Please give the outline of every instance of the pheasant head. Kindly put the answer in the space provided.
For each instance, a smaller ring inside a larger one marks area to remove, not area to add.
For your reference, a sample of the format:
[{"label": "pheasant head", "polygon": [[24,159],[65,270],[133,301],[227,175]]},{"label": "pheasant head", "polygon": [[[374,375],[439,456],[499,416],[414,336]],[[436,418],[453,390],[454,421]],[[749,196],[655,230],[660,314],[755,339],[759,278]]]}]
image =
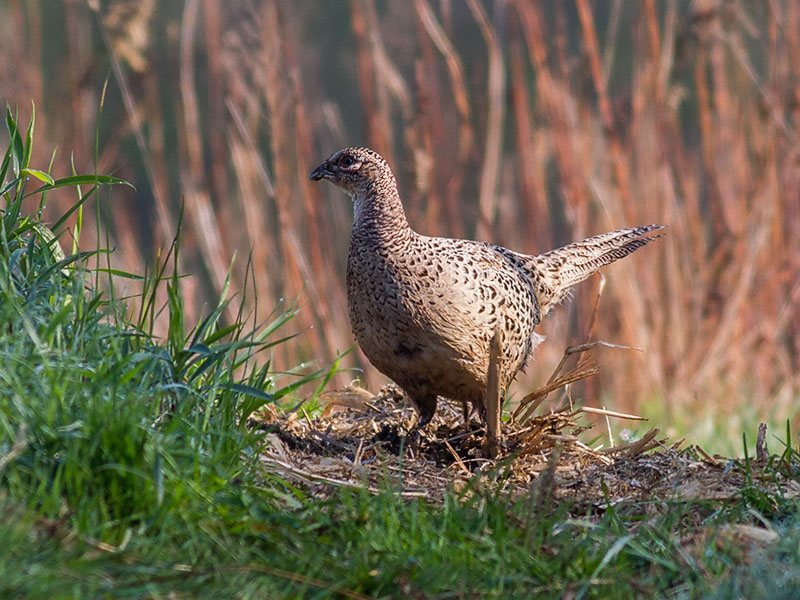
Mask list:
[{"label": "pheasant head", "polygon": [[359,196],[381,191],[375,187],[382,185],[394,186],[395,182],[389,164],[376,152],[366,147],[352,147],[339,150],[331,155],[328,159],[311,172],[309,178],[316,181],[326,179],[345,190],[352,196]]}]

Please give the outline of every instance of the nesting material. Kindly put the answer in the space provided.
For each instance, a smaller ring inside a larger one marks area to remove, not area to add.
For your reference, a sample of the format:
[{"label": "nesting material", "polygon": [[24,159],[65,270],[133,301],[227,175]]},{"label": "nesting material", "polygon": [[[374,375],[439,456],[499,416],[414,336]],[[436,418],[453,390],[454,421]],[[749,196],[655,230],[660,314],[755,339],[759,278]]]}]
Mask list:
[{"label": "nesting material", "polygon": [[[261,460],[266,469],[306,488],[310,493],[324,496],[337,486],[376,492],[390,488],[403,497],[440,501],[447,490],[461,491],[492,486],[517,498],[537,488],[546,488],[546,498],[575,500],[575,511],[600,513],[608,506],[646,500],[699,500],[724,501],[739,494],[748,476],[743,461],[708,455],[696,445],[681,449],[683,439],[669,445],[653,428],[636,440],[608,448],[590,448],[578,436],[590,427],[588,413],[613,418],[638,418],[611,411],[564,407],[543,414],[530,416],[524,423],[502,423],[495,459],[485,458],[485,430],[475,417],[466,424],[461,407],[444,401],[431,423],[423,430],[415,430],[416,414],[396,387],[386,386],[376,397],[357,387],[325,393],[322,397],[323,411],[313,418],[299,409],[287,415],[270,411],[262,413],[259,426],[269,430]],[[800,485],[791,480],[760,473],[767,459],[750,459],[750,476],[755,485],[774,490],[778,485],[785,496],[799,497]]]}]

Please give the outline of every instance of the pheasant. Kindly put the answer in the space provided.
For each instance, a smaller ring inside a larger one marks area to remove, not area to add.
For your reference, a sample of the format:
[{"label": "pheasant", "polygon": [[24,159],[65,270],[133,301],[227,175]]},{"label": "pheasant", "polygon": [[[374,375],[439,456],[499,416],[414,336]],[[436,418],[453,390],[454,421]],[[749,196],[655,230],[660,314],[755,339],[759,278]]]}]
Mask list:
[{"label": "pheasant", "polygon": [[367,148],[352,147],[339,150],[309,174],[310,180],[327,180],[346,191],[354,202],[354,221],[351,234],[346,279],[349,319],[357,341],[371,363],[402,388],[419,415],[418,426],[423,427],[434,417],[438,396],[468,403],[483,414],[491,343],[496,331],[499,341],[498,371],[500,390],[504,392],[543,338],[533,330],[544,316],[565,297],[569,288],[589,277],[602,267],[624,257],[660,236],[661,225],[649,225],[608,232],[538,255],[525,255],[486,242],[425,236],[414,231],[407,221],[391,166],[376,152]]}]

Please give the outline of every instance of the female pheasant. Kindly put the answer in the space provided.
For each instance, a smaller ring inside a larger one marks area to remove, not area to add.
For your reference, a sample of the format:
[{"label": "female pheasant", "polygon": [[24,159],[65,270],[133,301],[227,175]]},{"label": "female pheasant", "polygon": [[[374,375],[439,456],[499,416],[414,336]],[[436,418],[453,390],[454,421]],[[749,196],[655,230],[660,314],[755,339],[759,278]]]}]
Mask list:
[{"label": "female pheasant", "polygon": [[338,150],[309,175],[312,180],[326,179],[345,190],[354,201],[354,217],[347,269],[347,293],[350,323],[361,349],[376,368],[396,382],[404,390],[419,414],[419,426],[427,424],[435,413],[438,396],[469,403],[482,413],[492,337],[498,332],[501,351],[498,358],[500,389],[504,392],[542,338],[533,330],[544,315],[565,297],[567,290],[602,267],[630,254],[660,235],[649,235],[663,226],[649,225],[605,233],[537,256],[524,255],[484,242],[423,236],[412,230],[407,222],[391,167],[376,151],[355,147]]}]

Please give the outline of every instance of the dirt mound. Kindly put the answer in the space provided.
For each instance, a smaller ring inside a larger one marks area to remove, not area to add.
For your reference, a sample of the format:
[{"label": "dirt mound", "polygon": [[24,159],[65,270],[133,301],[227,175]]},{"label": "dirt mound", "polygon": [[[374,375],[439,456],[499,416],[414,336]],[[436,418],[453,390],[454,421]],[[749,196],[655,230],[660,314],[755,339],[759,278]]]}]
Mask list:
[{"label": "dirt mound", "polygon": [[463,413],[450,403],[442,402],[432,422],[422,431],[414,429],[415,413],[402,399],[402,393],[394,387],[386,387],[375,397],[359,387],[324,393],[322,414],[311,419],[301,406],[286,416],[269,410],[261,414],[261,426],[269,429],[262,462],[269,470],[302,484],[314,493],[324,494],[335,485],[377,491],[391,485],[403,496],[440,500],[447,489],[469,493],[469,488],[492,486],[516,497],[536,489],[540,498],[573,498],[575,514],[599,513],[608,506],[635,501],[681,499],[724,501],[740,493],[745,483],[772,490],[779,486],[784,496],[800,496],[800,486],[793,479],[777,477],[775,468],[761,476],[768,459],[761,445],[757,459],[745,461],[709,455],[695,445],[681,449],[682,440],[668,445],[653,428],[638,440],[607,449],[591,449],[577,437],[589,426],[581,423],[589,409],[576,409],[566,406],[546,414],[531,417],[524,423],[503,423],[499,457],[486,459],[484,428],[473,418],[466,424]]}]

